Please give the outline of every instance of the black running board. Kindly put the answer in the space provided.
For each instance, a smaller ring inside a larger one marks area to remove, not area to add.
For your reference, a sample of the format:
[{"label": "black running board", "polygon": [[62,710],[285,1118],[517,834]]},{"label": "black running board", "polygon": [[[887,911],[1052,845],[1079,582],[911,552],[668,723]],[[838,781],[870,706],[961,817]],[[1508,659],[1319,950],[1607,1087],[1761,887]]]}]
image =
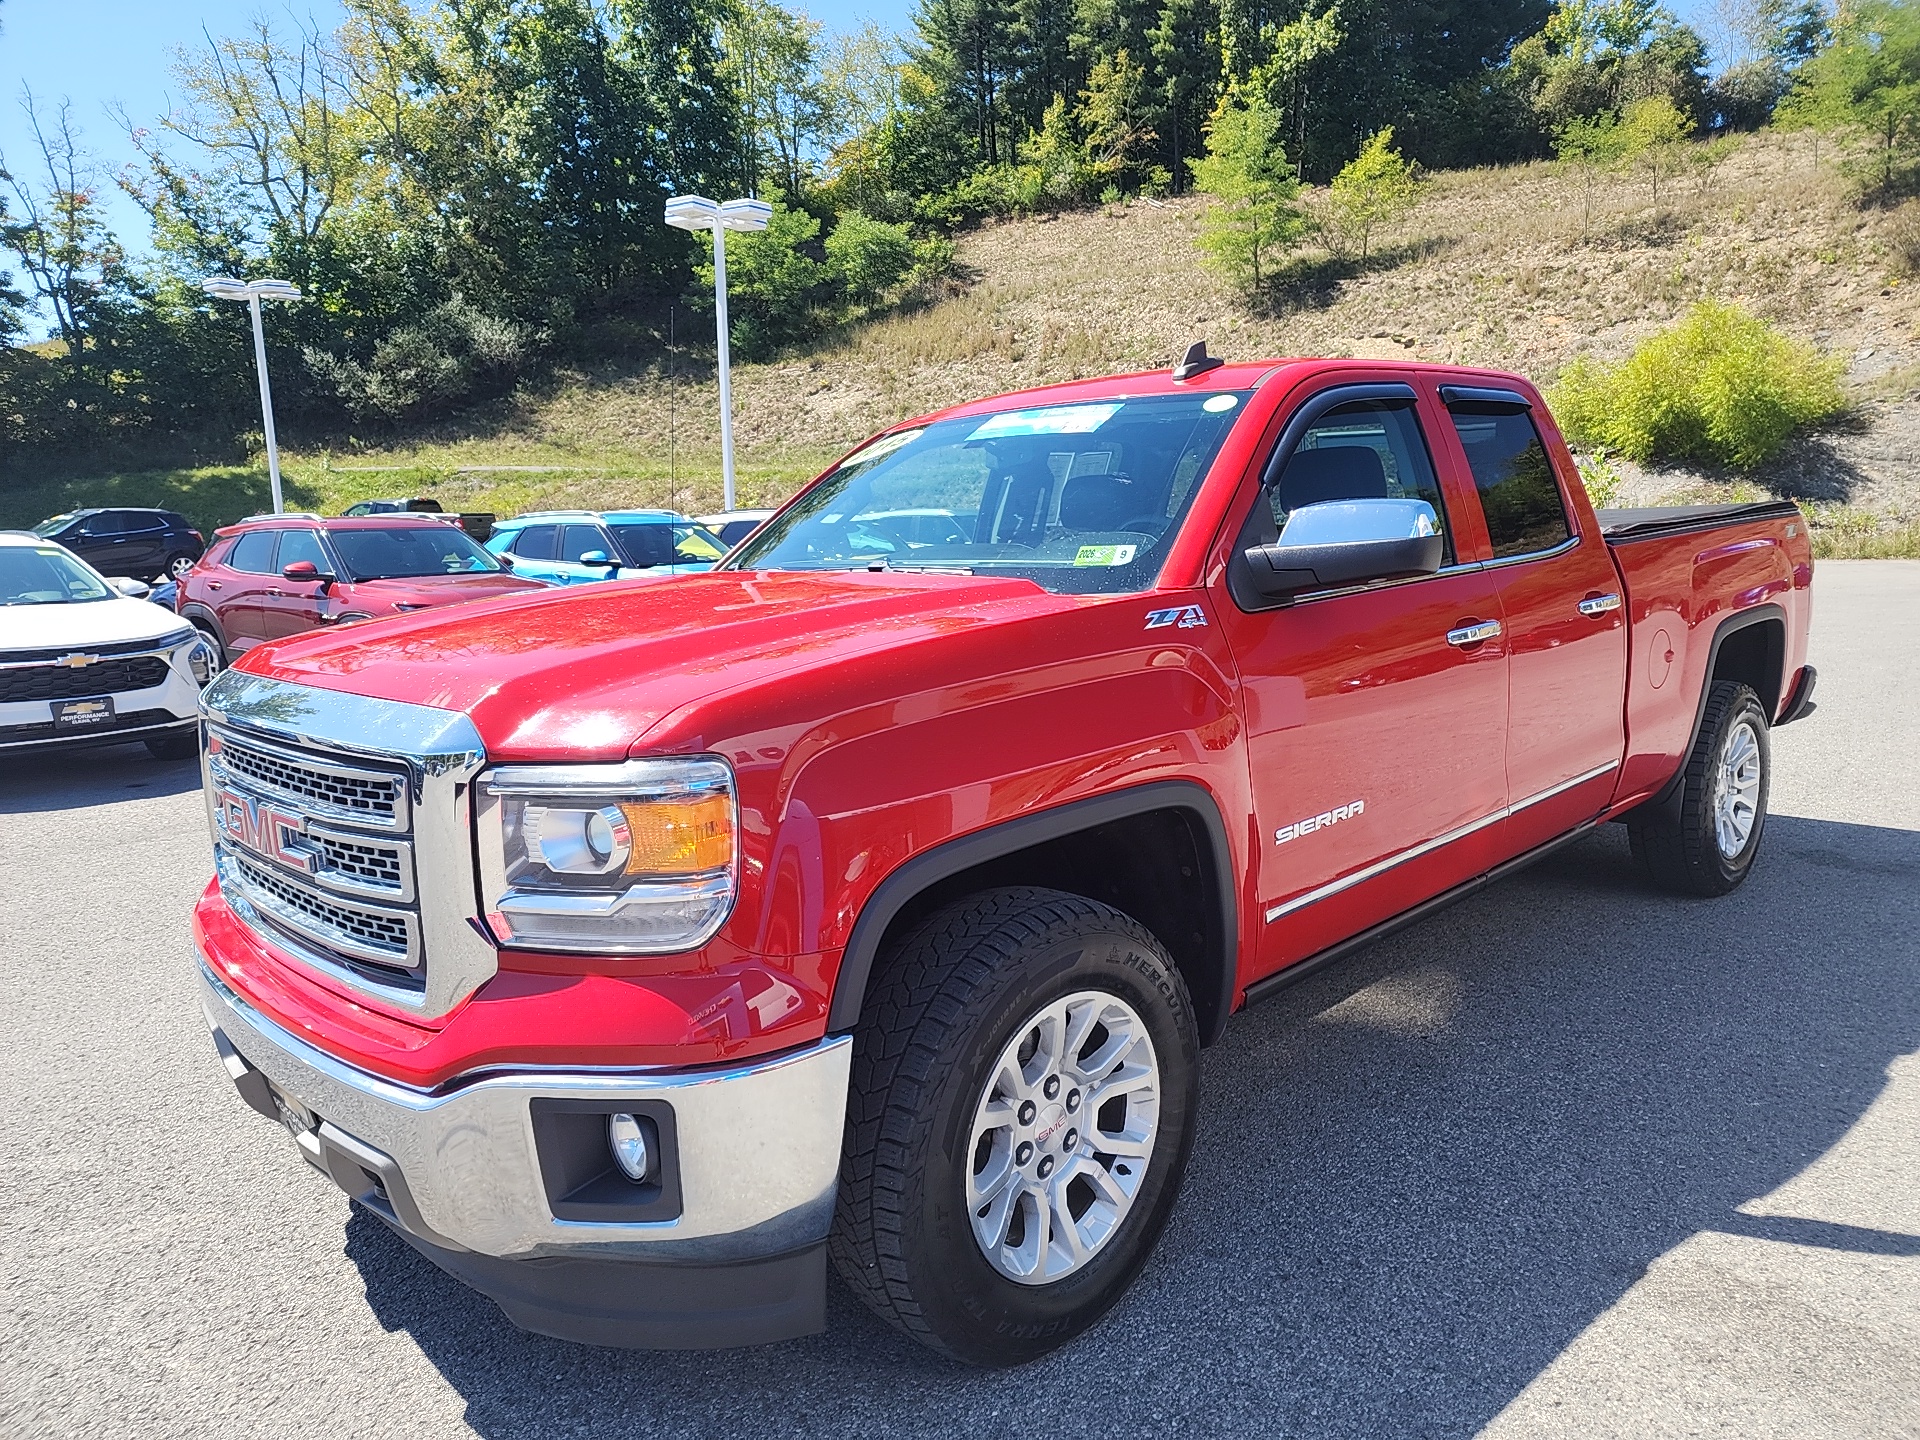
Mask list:
[{"label": "black running board", "polygon": [[1588,821],[1565,833],[1335,945],[1307,957],[1247,987],[1245,1006],[1250,1006],[1335,963],[1535,863],[1597,829],[1597,821]]}]

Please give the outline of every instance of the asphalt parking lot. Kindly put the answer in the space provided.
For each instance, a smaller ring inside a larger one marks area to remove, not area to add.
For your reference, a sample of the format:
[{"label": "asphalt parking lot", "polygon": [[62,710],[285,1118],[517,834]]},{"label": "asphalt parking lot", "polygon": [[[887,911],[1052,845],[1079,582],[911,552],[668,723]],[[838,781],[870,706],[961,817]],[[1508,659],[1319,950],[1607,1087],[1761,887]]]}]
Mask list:
[{"label": "asphalt parking lot", "polygon": [[0,1432],[9,1435],[1110,1435],[1409,1436],[1920,1436],[1920,577],[1920,562],[1823,565],[1814,629],[1820,710],[1776,737],[1773,818],[1751,883],[1723,902],[1664,899],[1638,883],[1617,826],[1238,1018],[1206,1061],[1202,1133],[1179,1211],[1151,1268],[1119,1311],[1081,1343],[1019,1373],[965,1372],[889,1332],[836,1287],[824,1336],[724,1355],[613,1353],[525,1335],[351,1206],[237,1099],[216,1068],[191,988],[187,912],[209,869],[196,766],[154,763],[139,749],[0,763],[0,1290]]}]

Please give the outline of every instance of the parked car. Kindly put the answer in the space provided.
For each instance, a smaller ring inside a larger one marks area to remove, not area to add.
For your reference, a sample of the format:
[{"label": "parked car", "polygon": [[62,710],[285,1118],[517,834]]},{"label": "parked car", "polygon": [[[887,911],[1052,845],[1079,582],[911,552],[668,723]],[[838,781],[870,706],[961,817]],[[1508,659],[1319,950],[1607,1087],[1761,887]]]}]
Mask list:
[{"label": "parked car", "polygon": [[117,507],[85,509],[51,517],[33,528],[36,535],[67,548],[102,574],[121,575],[148,581],[182,577],[204,552],[204,536],[176,512],[160,509]]},{"label": "parked car", "polygon": [[714,533],[729,550],[756,530],[776,512],[770,509],[738,509],[714,514],[695,517],[696,522]]},{"label": "parked car", "polygon": [[442,516],[448,523],[457,523],[474,539],[483,542],[490,538],[497,517],[492,512],[464,512],[455,514],[446,512],[439,501],[430,497],[365,499],[348,507],[342,517],[349,518],[377,515],[412,513]]},{"label": "parked car", "polygon": [[512,556],[515,572],[569,585],[615,579],[679,575],[708,570],[728,550],[721,538],[703,526],[675,512],[638,510],[605,512],[563,511],[530,513],[497,524],[487,547],[496,554]]},{"label": "parked car", "polygon": [[0,702],[0,754],[87,744],[142,741],[157,759],[183,759],[198,752],[198,692],[218,671],[219,657],[196,631],[177,616],[145,602],[146,585],[127,576],[110,580],[62,546],[30,534],[4,532],[0,534]]},{"label": "parked car", "polygon": [[[1199,1121],[1198,1058],[1238,1008],[1614,820],[1652,881],[1688,896],[1724,896],[1750,877],[1767,821],[1771,731],[1808,711],[1812,555],[1804,518],[1787,502],[1595,513],[1540,393],[1514,375],[1347,359],[1224,365],[1199,355],[1171,373],[1111,377],[981,401],[913,422],[820,477],[712,572],[654,587],[600,586],[428,616],[248,657],[206,695],[216,879],[197,904],[200,991],[227,1077],[360,1204],[530,1330],[597,1344],[738,1345],[822,1328],[829,1254],[851,1290],[899,1330],[966,1362],[1018,1365],[1074,1338],[1126,1293],[1172,1212]],[[948,508],[976,518],[952,544],[888,540],[861,517]],[[1709,911],[1650,911],[1649,944],[1674,923],[1713,926]]]},{"label": "parked car", "polygon": [[548,587],[540,580],[517,575],[458,528],[431,516],[403,515],[323,519],[317,515],[260,516],[220,530],[204,561],[181,582],[177,610],[234,658],[258,644],[315,629]]}]

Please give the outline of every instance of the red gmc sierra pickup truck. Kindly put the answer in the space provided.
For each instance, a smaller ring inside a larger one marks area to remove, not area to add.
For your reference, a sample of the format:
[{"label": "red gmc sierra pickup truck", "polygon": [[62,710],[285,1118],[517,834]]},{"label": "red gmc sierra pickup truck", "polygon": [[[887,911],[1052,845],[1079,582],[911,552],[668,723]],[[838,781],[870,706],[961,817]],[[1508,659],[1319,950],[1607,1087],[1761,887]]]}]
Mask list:
[{"label": "red gmc sierra pickup truck", "polygon": [[1752,868],[1766,820],[1770,730],[1809,709],[1810,538],[1791,504],[1595,513],[1539,393],[1509,374],[1347,360],[1220,364],[1197,347],[1180,367],[987,399],[889,430],[822,475],[710,574],[507,598],[258,647],[204,694],[204,777],[218,873],[195,909],[202,998],[216,1048],[238,1091],[351,1196],[529,1330],[606,1345],[728,1346],[822,1328],[827,1261],[886,1320],[949,1355],[986,1365],[1024,1362],[1085,1330],[1123,1294],[1163,1230],[1195,1138],[1198,1054],[1247,1001],[1615,819],[1653,882],[1697,896],[1731,892]]}]

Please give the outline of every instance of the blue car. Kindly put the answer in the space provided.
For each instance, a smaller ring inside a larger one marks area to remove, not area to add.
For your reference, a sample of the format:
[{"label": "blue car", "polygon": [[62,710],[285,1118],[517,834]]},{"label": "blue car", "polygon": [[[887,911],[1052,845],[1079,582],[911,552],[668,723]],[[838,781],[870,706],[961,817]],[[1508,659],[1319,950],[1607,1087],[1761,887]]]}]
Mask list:
[{"label": "blue car", "polygon": [[605,512],[573,511],[535,512],[496,523],[485,548],[510,558],[514,574],[565,585],[644,576],[673,575],[707,570],[726,553],[727,546],[715,533],[682,515],[670,511],[634,510]]}]

